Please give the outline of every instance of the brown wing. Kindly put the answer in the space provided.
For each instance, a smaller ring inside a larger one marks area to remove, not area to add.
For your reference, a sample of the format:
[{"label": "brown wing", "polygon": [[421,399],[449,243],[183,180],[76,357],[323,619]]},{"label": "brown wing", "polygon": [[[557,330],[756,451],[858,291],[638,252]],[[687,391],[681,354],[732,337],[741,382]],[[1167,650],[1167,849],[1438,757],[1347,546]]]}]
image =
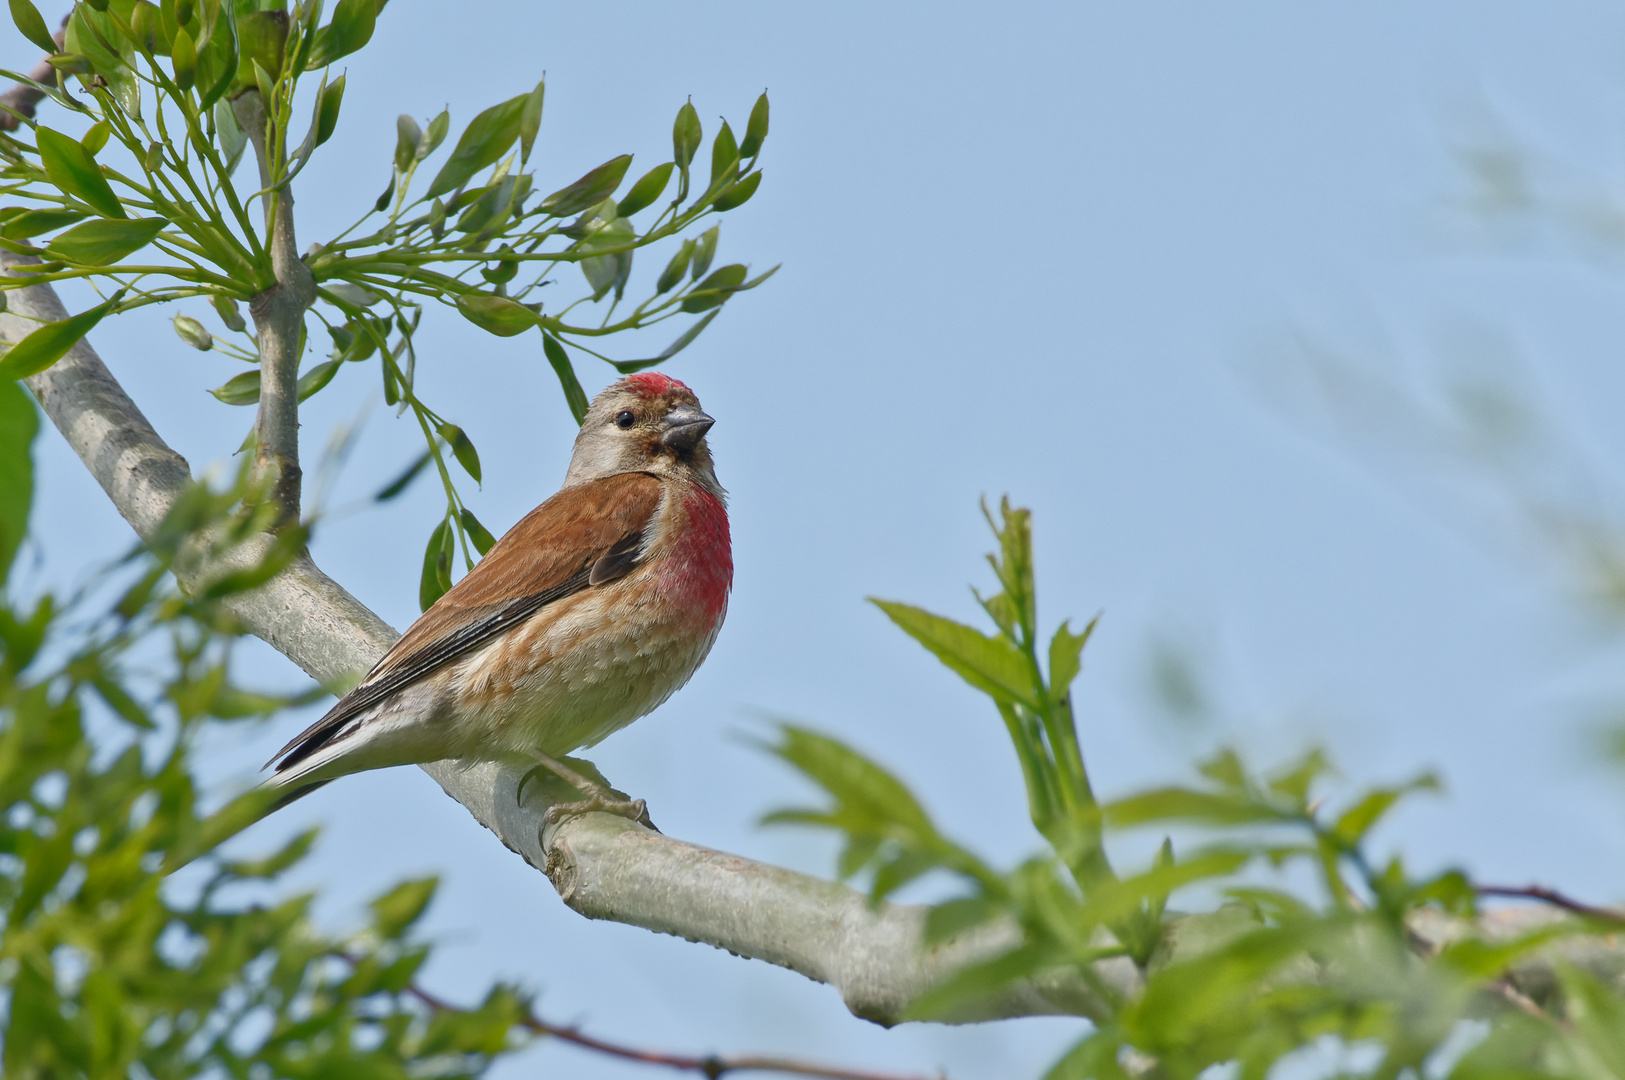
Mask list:
[{"label": "brown wing", "polygon": [[322,746],[354,716],[526,619],[547,604],[624,575],[634,567],[646,527],[660,505],[662,483],[645,472],[614,475],[561,490],[519,521],[462,580],[445,594],[409,628],[359,685],[342,698],[328,713],[277,753],[280,771]]}]

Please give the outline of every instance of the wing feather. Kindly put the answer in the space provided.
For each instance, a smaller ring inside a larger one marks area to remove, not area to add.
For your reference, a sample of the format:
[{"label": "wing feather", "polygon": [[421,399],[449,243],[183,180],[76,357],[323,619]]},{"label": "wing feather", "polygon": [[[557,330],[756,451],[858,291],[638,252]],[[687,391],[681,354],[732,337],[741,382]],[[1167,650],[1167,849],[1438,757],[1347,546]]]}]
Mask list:
[{"label": "wing feather", "polygon": [[628,472],[562,489],[518,522],[469,573],[424,613],[380,660],[368,675],[325,715],[282,748],[273,758],[280,772],[320,748],[362,712],[527,619],[549,604],[623,576],[635,566],[645,534],[662,501],[662,483],[650,474]]}]

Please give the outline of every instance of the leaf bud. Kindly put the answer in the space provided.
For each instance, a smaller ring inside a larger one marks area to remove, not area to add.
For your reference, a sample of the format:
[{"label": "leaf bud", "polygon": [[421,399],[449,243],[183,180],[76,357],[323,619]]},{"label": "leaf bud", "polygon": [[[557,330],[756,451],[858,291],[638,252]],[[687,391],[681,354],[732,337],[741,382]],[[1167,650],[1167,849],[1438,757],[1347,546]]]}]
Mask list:
[{"label": "leaf bud", "polygon": [[200,322],[187,316],[177,315],[172,320],[177,335],[187,344],[200,351],[209,351],[213,345],[212,337],[208,331]]}]

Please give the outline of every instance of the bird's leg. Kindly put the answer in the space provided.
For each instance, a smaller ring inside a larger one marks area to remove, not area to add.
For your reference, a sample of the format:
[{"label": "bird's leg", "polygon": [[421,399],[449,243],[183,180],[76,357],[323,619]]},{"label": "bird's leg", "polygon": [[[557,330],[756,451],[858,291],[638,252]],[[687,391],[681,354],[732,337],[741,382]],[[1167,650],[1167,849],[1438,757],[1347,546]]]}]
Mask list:
[{"label": "bird's leg", "polygon": [[[538,769],[546,769],[583,793],[587,798],[567,803],[556,803],[549,807],[544,816],[546,823],[554,824],[566,818],[597,811],[617,814],[657,831],[648,814],[645,801],[641,799],[628,800],[610,788],[589,778],[541,751],[532,751],[532,755],[538,762]],[[532,773],[527,773],[519,785],[521,799],[525,782]]]}]

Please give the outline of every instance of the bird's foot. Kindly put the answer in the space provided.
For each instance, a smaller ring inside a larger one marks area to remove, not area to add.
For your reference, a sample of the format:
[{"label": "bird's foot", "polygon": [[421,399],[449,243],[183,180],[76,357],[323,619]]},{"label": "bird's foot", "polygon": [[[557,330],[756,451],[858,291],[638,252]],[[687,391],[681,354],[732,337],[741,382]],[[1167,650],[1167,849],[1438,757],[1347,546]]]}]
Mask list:
[{"label": "bird's foot", "polygon": [[[567,802],[554,802],[543,815],[546,825],[554,825],[565,819],[593,812],[606,812],[625,817],[658,832],[648,814],[645,800],[632,799],[608,786],[599,773],[594,780],[548,755],[537,751],[533,753],[539,764],[521,778],[517,795],[522,803],[525,786],[533,776],[543,772],[551,773],[583,794],[585,799]],[[596,774],[597,770],[588,762],[578,762]]]}]

